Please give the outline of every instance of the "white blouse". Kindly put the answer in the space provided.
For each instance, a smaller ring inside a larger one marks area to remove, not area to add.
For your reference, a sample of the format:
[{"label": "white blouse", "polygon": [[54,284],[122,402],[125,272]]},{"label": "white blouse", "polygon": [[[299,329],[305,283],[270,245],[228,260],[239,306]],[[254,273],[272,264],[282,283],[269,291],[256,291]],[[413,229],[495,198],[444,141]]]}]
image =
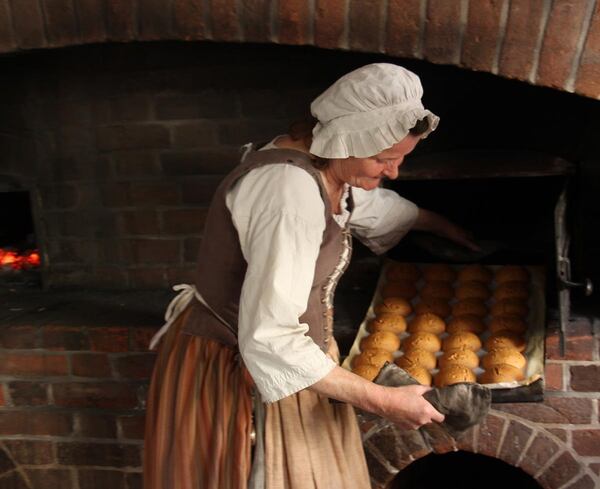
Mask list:
[{"label": "white blouse", "polygon": [[[328,374],[336,365],[306,334],[309,325],[299,322],[299,317],[305,312],[325,225],[324,206],[317,183],[307,172],[293,165],[277,164],[254,169],[239,180],[230,190],[226,198],[226,204],[232,215],[234,225],[238,231],[242,252],[248,265],[241,293],[238,323],[238,339],[241,356],[265,402],[274,402],[312,385]],[[349,224],[352,234],[377,254],[381,254],[396,244],[410,230],[417,217],[418,207],[392,191],[380,188],[370,191],[352,188],[355,207]],[[344,195],[342,199],[342,214],[333,217],[342,227],[349,217]]]}]

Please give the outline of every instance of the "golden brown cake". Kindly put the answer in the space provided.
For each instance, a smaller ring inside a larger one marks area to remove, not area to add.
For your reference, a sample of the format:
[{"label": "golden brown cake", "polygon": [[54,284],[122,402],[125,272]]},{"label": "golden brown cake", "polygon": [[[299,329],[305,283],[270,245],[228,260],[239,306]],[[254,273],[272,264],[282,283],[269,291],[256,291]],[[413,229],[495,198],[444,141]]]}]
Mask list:
[{"label": "golden brown cake", "polygon": [[482,333],[485,329],[485,324],[482,318],[478,316],[470,314],[456,316],[449,322],[446,328],[446,331],[451,334],[459,332],[466,331],[471,332],[478,335]]},{"label": "golden brown cake", "polygon": [[407,325],[404,316],[397,314],[392,314],[388,313],[386,314],[382,314],[370,320],[367,324],[367,330],[371,333],[379,331],[389,331],[398,334],[406,331]]},{"label": "golden brown cake", "polygon": [[497,364],[481,373],[478,379],[479,383],[484,384],[519,381],[524,379],[524,375],[522,370],[508,364]]},{"label": "golden brown cake", "polygon": [[412,349],[423,349],[430,352],[435,353],[441,349],[441,341],[438,336],[432,333],[424,332],[418,332],[412,334],[403,340],[403,344],[405,352]]},{"label": "golden brown cake", "polygon": [[435,264],[427,266],[424,270],[423,276],[427,282],[434,281],[442,281],[451,283],[455,281],[456,277],[456,273],[453,268],[448,265],[444,264]]},{"label": "golden brown cake", "polygon": [[524,351],[526,347],[526,342],[524,337],[520,334],[515,333],[508,330],[502,330],[491,335],[485,342],[484,348],[488,351],[499,348],[513,348],[520,352]]},{"label": "golden brown cake", "polygon": [[436,358],[434,354],[430,351],[425,350],[420,348],[410,348],[412,349],[405,350],[403,355],[395,360],[396,364],[402,367],[406,365],[413,364],[417,364],[422,366],[428,369],[434,369],[436,366]]},{"label": "golden brown cake", "polygon": [[501,284],[507,282],[529,282],[530,277],[527,269],[521,266],[504,266],[496,271],[494,278],[497,284]]},{"label": "golden brown cake", "polygon": [[352,359],[352,367],[355,367],[359,365],[373,365],[378,367],[382,367],[386,362],[393,362],[393,356],[391,352],[381,349],[368,349],[362,351]]},{"label": "golden brown cake", "polygon": [[482,357],[481,363],[484,369],[486,370],[495,365],[502,364],[508,364],[520,369],[524,368],[526,364],[526,358],[517,350],[513,348],[497,348],[499,349],[490,350],[487,354]]},{"label": "golden brown cake", "polygon": [[443,368],[441,368],[434,378],[434,384],[438,387],[442,387],[462,382],[475,382],[476,377],[472,370],[462,365],[456,364],[449,364]]},{"label": "golden brown cake", "polygon": [[414,310],[416,314],[432,313],[442,318],[449,316],[451,312],[451,308],[446,300],[440,299],[429,298],[427,299],[423,299],[418,303],[415,306]]},{"label": "golden brown cake", "polygon": [[366,364],[362,364],[352,368],[352,372],[370,381],[373,381],[380,371],[380,367],[372,365]]},{"label": "golden brown cake", "polygon": [[382,349],[391,352],[397,351],[399,349],[401,341],[397,335],[388,331],[378,331],[363,338],[360,343],[361,352],[367,349]]},{"label": "golden brown cake", "polygon": [[485,301],[490,298],[491,294],[489,287],[483,283],[475,281],[467,281],[459,284],[456,288],[455,292],[456,298],[460,300],[471,299],[476,299],[480,300]]},{"label": "golden brown cake", "polygon": [[436,334],[440,334],[444,332],[446,327],[444,320],[435,314],[431,313],[424,313],[415,315],[408,325],[408,331],[412,333],[422,331]]},{"label": "golden brown cake", "polygon": [[422,298],[426,298],[443,299],[447,301],[454,297],[454,290],[449,282],[437,281],[432,281],[424,284],[422,288],[419,293]]},{"label": "golden brown cake", "polygon": [[384,313],[398,314],[404,316],[409,315],[412,311],[412,307],[409,301],[405,299],[397,297],[391,297],[385,299],[374,307],[376,315],[386,314]]},{"label": "golden brown cake", "polygon": [[448,335],[443,341],[443,350],[448,351],[456,349],[468,349],[476,352],[480,349],[482,345],[481,341],[478,336],[470,332],[465,331]]},{"label": "golden brown cake", "polygon": [[409,263],[391,263],[388,267],[386,273],[386,278],[390,281],[401,281],[416,282],[421,278],[421,273],[417,266],[413,264]]},{"label": "golden brown cake", "polygon": [[456,302],[452,307],[452,316],[470,315],[474,315],[478,316],[482,318],[486,316],[488,312],[488,309],[486,305],[482,300],[476,299],[466,299]]},{"label": "golden brown cake", "polygon": [[439,368],[442,368],[449,364],[455,363],[456,364],[462,365],[471,369],[478,367],[479,363],[479,357],[475,352],[469,349],[462,349],[457,349],[446,351],[438,359]]},{"label": "golden brown cake", "polygon": [[493,273],[487,268],[481,265],[475,264],[466,266],[459,271],[457,279],[459,283],[462,283],[474,281],[479,282],[484,284],[488,284],[492,281]]},{"label": "golden brown cake", "polygon": [[418,292],[416,287],[413,282],[403,281],[396,282],[389,282],[382,287],[381,293],[383,298],[397,297],[407,299],[405,300],[410,300],[416,296]]},{"label": "golden brown cake", "polygon": [[401,367],[418,382],[422,385],[431,386],[432,381],[432,377],[430,373],[427,369],[420,365],[416,364],[411,364],[413,365],[409,365]]},{"label": "golden brown cake", "polygon": [[514,316],[498,316],[492,318],[489,325],[489,331],[493,334],[501,331],[506,330],[519,334],[524,334],[527,329],[527,323],[522,319],[518,317]]},{"label": "golden brown cake", "polygon": [[512,299],[518,299],[527,301],[530,295],[529,284],[525,282],[504,282],[499,285],[494,292],[493,296],[495,300]]},{"label": "golden brown cake", "polygon": [[502,299],[494,303],[491,308],[491,314],[493,317],[502,316],[514,316],[522,318],[526,318],[529,312],[529,308],[527,302],[523,300],[515,299]]}]

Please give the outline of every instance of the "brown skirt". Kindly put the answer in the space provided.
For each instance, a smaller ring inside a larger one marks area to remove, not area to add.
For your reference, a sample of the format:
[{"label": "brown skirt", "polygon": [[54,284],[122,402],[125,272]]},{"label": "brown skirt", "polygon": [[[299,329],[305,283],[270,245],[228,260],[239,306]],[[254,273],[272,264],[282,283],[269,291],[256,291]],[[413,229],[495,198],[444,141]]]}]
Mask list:
[{"label": "brown skirt", "polygon": [[[175,322],[161,341],[148,397],[144,455],[144,489],[246,489],[251,468],[252,381],[246,370],[237,363],[235,351],[214,341],[179,332],[190,309],[186,309]],[[352,406],[332,403],[307,389],[277,402],[265,405],[265,489],[369,489],[370,485],[359,431]]]}]

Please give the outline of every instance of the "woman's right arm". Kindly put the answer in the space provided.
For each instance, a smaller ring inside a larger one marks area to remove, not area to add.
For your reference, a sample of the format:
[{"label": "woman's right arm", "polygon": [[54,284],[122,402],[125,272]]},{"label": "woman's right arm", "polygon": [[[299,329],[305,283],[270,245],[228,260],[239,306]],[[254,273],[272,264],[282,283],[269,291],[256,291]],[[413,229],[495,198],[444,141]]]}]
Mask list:
[{"label": "woman's right arm", "polygon": [[425,424],[433,422],[442,422],[445,418],[422,395],[431,388],[419,385],[396,387],[381,386],[360,377],[340,367],[335,367],[331,372],[310,387],[309,389],[322,395],[348,403],[362,410],[376,414],[389,420],[405,429],[415,429]]}]

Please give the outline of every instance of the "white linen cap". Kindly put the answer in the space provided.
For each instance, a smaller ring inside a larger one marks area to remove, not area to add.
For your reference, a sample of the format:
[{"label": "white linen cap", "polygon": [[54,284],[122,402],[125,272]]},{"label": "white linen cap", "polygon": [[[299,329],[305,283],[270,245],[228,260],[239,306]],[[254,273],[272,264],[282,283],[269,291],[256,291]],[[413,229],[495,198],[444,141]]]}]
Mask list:
[{"label": "white linen cap", "polygon": [[341,77],[311,103],[311,114],[319,120],[313,130],[313,138],[310,150],[312,154],[324,158],[346,158],[351,156],[361,158],[375,155],[404,139],[419,120],[427,118],[429,122],[429,128],[421,137],[426,138],[438,125],[439,117],[424,108],[421,102],[423,91],[419,76],[404,68],[390,63],[374,63],[359,68]]}]

